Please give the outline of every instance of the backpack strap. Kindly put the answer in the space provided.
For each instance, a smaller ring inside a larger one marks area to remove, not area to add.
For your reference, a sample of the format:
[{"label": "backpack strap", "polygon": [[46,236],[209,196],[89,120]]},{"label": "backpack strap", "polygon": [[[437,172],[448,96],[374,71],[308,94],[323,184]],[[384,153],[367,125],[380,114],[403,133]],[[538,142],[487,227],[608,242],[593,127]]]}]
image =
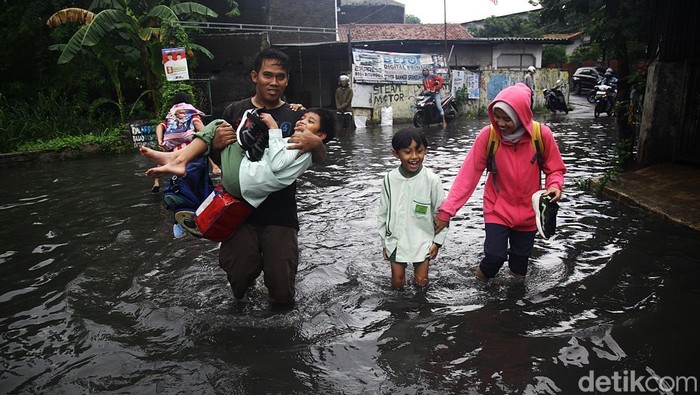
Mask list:
[{"label": "backpack strap", "polygon": [[540,169],[542,169],[543,161],[543,152],[544,146],[542,141],[541,132],[541,126],[539,122],[533,121],[532,142],[533,147],[535,151],[533,157],[530,162],[532,165],[536,161]]},{"label": "backpack strap", "polygon": [[487,148],[486,169],[487,173],[491,171],[494,184],[494,188],[498,193],[498,187],[496,183],[496,176],[498,171],[495,165],[495,153],[500,141],[498,136],[493,125],[490,125],[489,139],[487,143]]},{"label": "backpack strap", "polygon": [[538,166],[539,183],[541,186],[542,182],[543,154],[544,146],[542,141],[541,130],[541,126],[539,122],[533,121],[532,143],[535,153],[533,157],[530,161],[533,165],[536,161]]}]

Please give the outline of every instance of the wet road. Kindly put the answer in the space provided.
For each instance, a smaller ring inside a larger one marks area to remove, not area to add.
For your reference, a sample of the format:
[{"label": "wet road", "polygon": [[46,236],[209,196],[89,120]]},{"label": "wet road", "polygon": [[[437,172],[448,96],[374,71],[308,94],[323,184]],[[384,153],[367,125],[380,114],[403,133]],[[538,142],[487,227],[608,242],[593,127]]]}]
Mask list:
[{"label": "wet road", "polygon": [[[170,218],[143,175],[148,164],[136,154],[0,170],[7,186],[0,203],[4,223],[0,231],[0,353],[2,357],[0,392],[7,393],[398,394],[524,393],[529,394],[580,393],[608,379],[622,384],[640,376],[676,378],[697,376],[699,348],[695,339],[700,303],[700,257],[698,233],[576,189],[576,183],[608,169],[616,136],[613,118],[593,119],[592,108],[574,98],[575,112],[538,117],[553,128],[569,171],[557,236],[547,241],[538,238],[527,283],[518,284],[503,276],[486,287],[471,276],[482,251],[481,186],[453,222],[446,244],[431,269],[431,285],[426,292],[391,292],[389,266],[383,259],[375,221],[381,176],[398,164],[390,152],[391,133],[404,125],[344,133],[329,147],[330,161],[306,172],[299,184],[301,266],[297,277],[298,299],[292,311],[271,310],[261,282],[243,302],[236,302],[217,263],[218,244],[193,238],[172,239]],[[431,149],[425,164],[441,176],[446,188],[450,185],[483,120],[460,120],[445,131],[427,130]]]}]

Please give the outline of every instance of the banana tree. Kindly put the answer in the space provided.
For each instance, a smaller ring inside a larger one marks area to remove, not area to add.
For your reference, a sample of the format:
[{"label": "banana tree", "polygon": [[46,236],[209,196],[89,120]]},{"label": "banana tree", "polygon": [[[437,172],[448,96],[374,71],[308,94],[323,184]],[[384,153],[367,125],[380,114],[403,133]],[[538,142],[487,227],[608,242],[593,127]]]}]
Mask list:
[{"label": "banana tree", "polygon": [[185,46],[190,54],[193,49],[211,58],[214,56],[205,48],[189,42],[187,34],[179,23],[181,19],[194,20],[204,20],[217,17],[216,13],[204,5],[192,2],[187,2],[168,5],[160,4],[160,1],[137,0],[94,0],[88,9],[68,8],[58,11],[47,20],[47,25],[53,28],[70,22],[84,24],[66,43],[52,48],[62,50],[57,63],[62,64],[71,62],[77,55],[89,49],[105,67],[114,86],[122,118],[124,117],[119,67],[120,63],[135,64],[142,71],[147,93],[150,97],[156,110],[160,108],[157,89],[162,78],[161,51],[163,44]]}]

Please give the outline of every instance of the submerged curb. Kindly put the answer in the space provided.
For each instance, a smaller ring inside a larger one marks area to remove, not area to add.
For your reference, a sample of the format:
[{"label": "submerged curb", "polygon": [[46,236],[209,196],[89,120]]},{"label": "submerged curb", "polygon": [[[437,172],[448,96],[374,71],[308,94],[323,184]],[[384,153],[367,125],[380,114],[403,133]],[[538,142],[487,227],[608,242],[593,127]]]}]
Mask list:
[{"label": "submerged curb", "polygon": [[[603,186],[601,193],[605,196],[622,202],[628,205],[635,206],[666,219],[700,232],[700,200],[696,197],[700,196],[700,169],[695,167],[672,164],[661,164],[634,171],[620,173],[615,181],[610,181]],[[601,183],[601,177],[592,180],[592,190],[600,189]]]}]

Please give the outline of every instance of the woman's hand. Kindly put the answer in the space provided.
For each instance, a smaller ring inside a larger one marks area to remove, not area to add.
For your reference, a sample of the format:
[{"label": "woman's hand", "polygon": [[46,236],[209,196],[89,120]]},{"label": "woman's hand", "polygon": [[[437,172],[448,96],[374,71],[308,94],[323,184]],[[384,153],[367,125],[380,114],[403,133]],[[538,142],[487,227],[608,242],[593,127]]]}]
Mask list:
[{"label": "woman's hand", "polygon": [[449,225],[449,221],[444,221],[436,217],[435,216],[434,223],[434,230],[436,234],[443,230],[443,229]]},{"label": "woman's hand", "polygon": [[547,195],[552,196],[551,202],[555,202],[559,200],[560,200],[562,193],[557,187],[553,186],[552,186],[547,189]]}]

